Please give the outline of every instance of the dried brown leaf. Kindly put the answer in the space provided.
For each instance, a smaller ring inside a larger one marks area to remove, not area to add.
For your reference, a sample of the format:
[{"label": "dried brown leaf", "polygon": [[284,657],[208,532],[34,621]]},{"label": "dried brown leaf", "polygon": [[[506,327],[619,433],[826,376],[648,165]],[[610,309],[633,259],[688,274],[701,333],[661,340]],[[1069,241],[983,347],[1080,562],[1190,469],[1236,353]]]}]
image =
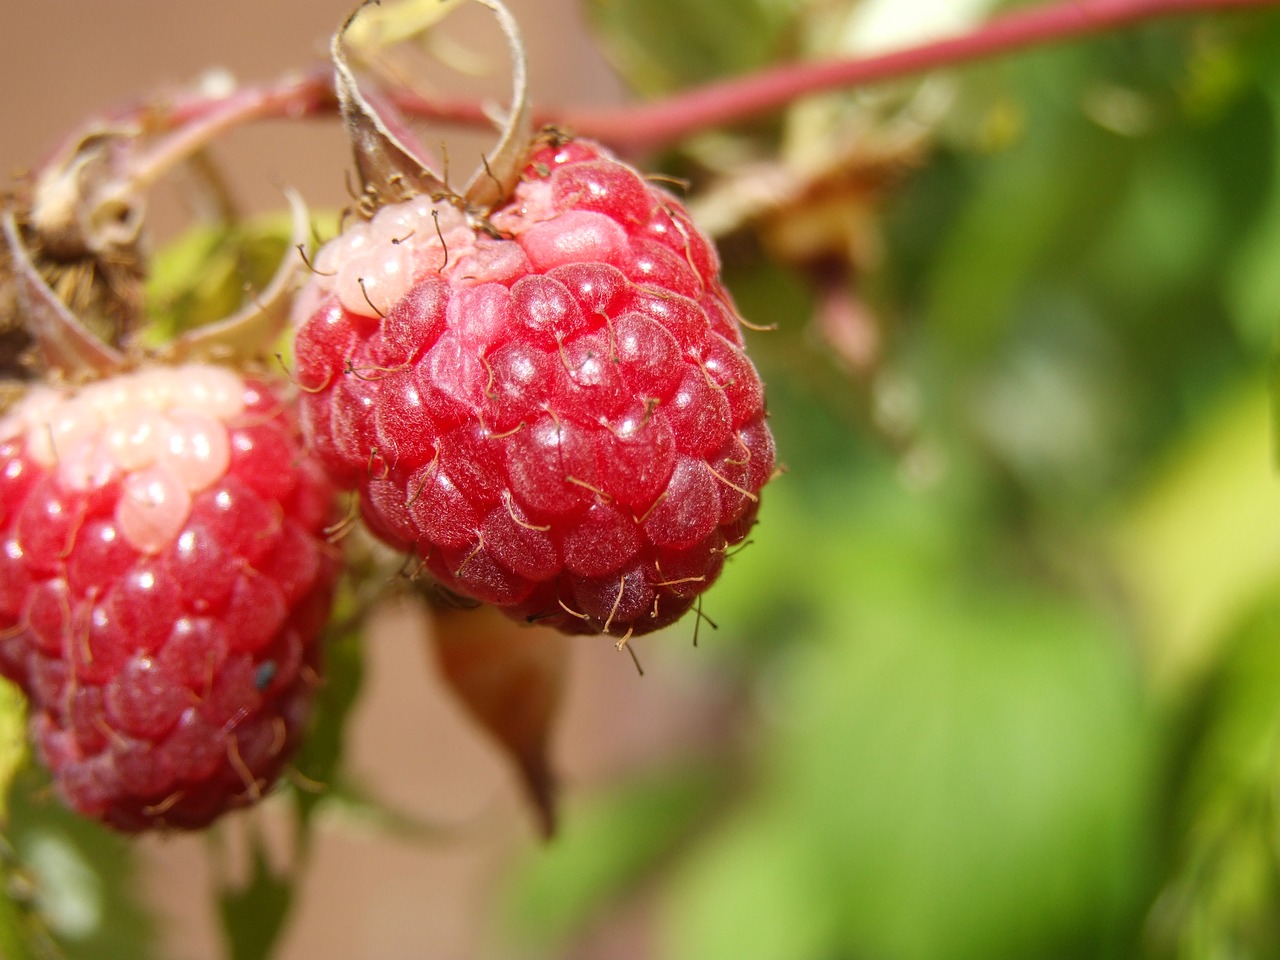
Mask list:
[{"label": "dried brown leaf", "polygon": [[434,654],[446,683],[461,700],[474,720],[493,737],[518,768],[545,837],[550,837],[556,828],[555,780],[548,757],[550,736],[562,695],[568,655],[568,641],[563,635],[546,628],[521,626],[486,606],[470,610],[437,608],[432,635]]}]

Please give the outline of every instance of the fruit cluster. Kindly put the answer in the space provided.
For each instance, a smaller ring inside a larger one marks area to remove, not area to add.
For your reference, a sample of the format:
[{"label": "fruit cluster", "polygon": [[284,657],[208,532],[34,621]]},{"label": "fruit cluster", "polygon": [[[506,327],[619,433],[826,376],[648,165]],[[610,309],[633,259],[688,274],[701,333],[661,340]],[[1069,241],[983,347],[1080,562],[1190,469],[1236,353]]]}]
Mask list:
[{"label": "fruit cluster", "polygon": [[[721,574],[727,550],[747,537],[775,459],[760,377],[745,353],[740,319],[720,278],[718,255],[677,198],[591,142],[530,131],[516,28],[498,0],[482,0],[500,17],[515,54],[516,96],[504,133],[463,195],[452,192],[390,131],[398,126],[362,95],[335,36],[335,82],[364,189],[355,223],[316,254],[305,285],[288,282],[304,260],[289,260],[255,306],[147,352],[137,346],[138,297],[121,292],[143,275],[134,191],[154,177],[151,157],[175,158],[226,127],[216,110],[131,166],[133,142],[89,135],[35,179],[34,198],[0,209],[0,322],[20,331],[43,360],[46,384],[7,384],[19,398],[0,421],[0,670],[29,696],[32,738],[68,804],[121,830],[198,827],[263,795],[296,752],[321,675],[320,639],[342,563],[330,533],[337,490],[355,491],[369,532],[417,561],[413,576],[525,622],[625,641],[680,619]],[[291,296],[296,373],[287,387],[260,375],[287,323]],[[54,292],[66,264],[41,260],[56,236],[59,255],[75,247],[90,287],[77,300]],[[98,336],[67,307],[70,302],[110,307],[118,336]],[[537,772],[539,802],[549,810],[549,777]],[[306,217],[295,203],[295,242],[306,237]]]}]

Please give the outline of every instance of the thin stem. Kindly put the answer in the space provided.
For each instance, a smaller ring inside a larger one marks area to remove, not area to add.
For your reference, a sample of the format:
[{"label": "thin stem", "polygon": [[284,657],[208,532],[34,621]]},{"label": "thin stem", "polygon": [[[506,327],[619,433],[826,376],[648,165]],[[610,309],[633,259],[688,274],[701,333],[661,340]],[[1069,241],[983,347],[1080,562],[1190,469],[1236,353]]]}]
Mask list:
[{"label": "thin stem", "polygon": [[238,91],[220,100],[197,118],[185,123],[175,124],[173,133],[167,136],[148,152],[130,162],[128,182],[121,186],[132,194],[149,188],[162,176],[180,162],[194,155],[213,142],[222,134],[243,125],[247,122],[274,112],[277,100],[262,90],[249,89]]},{"label": "thin stem", "polygon": [[1276,6],[1276,0],[1061,0],[997,16],[969,33],[871,57],[785,65],[740,78],[708,84],[652,103],[611,110],[559,110],[559,122],[580,134],[635,151],[655,149],[696,132],[754,118],[772,112],[806,95],[888,81],[1028,48],[1072,40],[1159,19],[1215,11]]},{"label": "thin stem", "polygon": [[337,114],[339,107],[333,85],[332,66],[325,63],[303,73],[293,74],[266,84],[241,87],[229,95],[212,96],[196,91],[179,96],[160,110],[157,120],[162,126],[171,127],[183,126],[203,120],[211,113],[221,113],[227,100],[239,103],[242,121],[262,119],[303,119],[315,116]]},{"label": "thin stem", "polygon": [[[1170,17],[1280,6],[1280,0],[1055,0],[1000,15],[967,33],[879,55],[783,65],[725,81],[715,82],[649,103],[601,108],[552,107],[534,111],[535,126],[554,124],[629,152],[642,152],[663,147],[696,132],[740,122],[773,112],[804,96],[898,79],[1025,49],[1065,42]],[[321,68],[261,87],[242,88],[230,97],[241,100],[239,119],[304,118],[337,113],[338,106],[328,68]],[[463,126],[493,126],[481,103],[467,99],[428,99],[408,91],[388,91],[384,93],[397,108],[410,116]],[[190,123],[225,109],[225,99],[192,93],[160,110],[134,109],[131,116],[145,115],[167,128]]]}]

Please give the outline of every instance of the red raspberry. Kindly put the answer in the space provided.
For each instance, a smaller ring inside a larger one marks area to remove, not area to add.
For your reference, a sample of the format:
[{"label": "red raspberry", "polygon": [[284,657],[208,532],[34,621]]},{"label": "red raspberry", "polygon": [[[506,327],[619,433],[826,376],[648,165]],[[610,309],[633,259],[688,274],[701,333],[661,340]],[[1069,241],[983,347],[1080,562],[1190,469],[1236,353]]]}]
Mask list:
[{"label": "red raspberry", "polygon": [[759,376],[744,352],[739,320],[719,277],[718,256],[678,201],[590,142],[546,144],[533,154],[512,197],[483,220],[428,196],[386,207],[324,247],[315,261],[315,276],[298,302],[296,353],[305,431],[337,482],[360,491],[364,518],[376,535],[399,548],[414,548],[444,587],[526,618],[578,633],[640,634],[674,622],[719,575],[727,546],[741,541],[754,521],[759,491],[773,471],[774,453]]},{"label": "red raspberry", "polygon": [[99,381],[74,392],[37,386],[0,424],[0,668],[30,697],[32,736],[68,805],[121,830],[202,827],[228,809],[252,803],[274,781],[298,744],[316,685],[320,631],[327,616],[338,564],[321,537],[333,499],[321,467],[306,458],[290,414],[271,388],[215,366],[148,369]]}]

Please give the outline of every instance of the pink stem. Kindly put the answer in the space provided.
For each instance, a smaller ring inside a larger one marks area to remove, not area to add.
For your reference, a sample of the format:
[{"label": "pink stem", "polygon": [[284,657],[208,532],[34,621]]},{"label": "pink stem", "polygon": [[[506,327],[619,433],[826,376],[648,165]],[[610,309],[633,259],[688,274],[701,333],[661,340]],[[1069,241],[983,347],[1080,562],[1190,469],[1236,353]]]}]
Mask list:
[{"label": "pink stem", "polygon": [[196,92],[180,95],[162,109],[157,119],[164,127],[178,127],[205,119],[212,112],[222,113],[224,100],[236,100],[241,106],[241,118],[244,122],[260,119],[303,119],[318,115],[337,114],[338,102],[334,92],[331,65],[316,66],[306,72],[286,77],[265,85],[242,87],[224,97],[210,97]]},{"label": "pink stem", "polygon": [[891,80],[1023,49],[1085,37],[1161,18],[1214,11],[1275,6],[1277,0],[1061,0],[997,16],[969,33],[871,57],[783,65],[741,78],[711,83],[661,100],[620,110],[568,109],[557,112],[559,122],[580,134],[635,151],[656,149],[696,132],[750,119],[774,111],[805,95]]},{"label": "pink stem", "polygon": [[[901,78],[1019,50],[1081,38],[1173,16],[1280,6],[1280,0],[1058,0],[1000,15],[968,33],[870,57],[782,65],[739,78],[715,82],[649,103],[607,108],[546,108],[534,111],[534,125],[554,124],[629,152],[642,152],[663,147],[691,134],[761,116],[808,95]],[[274,117],[301,118],[337,112],[337,104],[328,70],[317,70],[274,85],[238,92],[254,105],[242,114],[244,120]],[[479,102],[463,99],[427,99],[407,91],[391,91],[386,94],[397,107],[408,115],[465,126],[493,126]],[[196,95],[171,104],[162,121],[170,126],[190,122],[219,107],[219,101]]]}]

